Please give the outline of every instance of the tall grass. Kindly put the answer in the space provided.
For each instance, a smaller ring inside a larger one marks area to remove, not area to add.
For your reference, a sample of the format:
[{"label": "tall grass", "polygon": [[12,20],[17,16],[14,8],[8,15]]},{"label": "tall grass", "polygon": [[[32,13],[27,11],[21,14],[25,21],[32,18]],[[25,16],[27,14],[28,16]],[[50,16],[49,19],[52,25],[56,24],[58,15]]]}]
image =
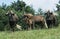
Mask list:
[{"label": "tall grass", "polygon": [[4,31],[0,32],[0,39],[60,39],[60,26],[57,28],[45,29],[34,30],[24,31],[17,31],[13,32],[9,31]]}]

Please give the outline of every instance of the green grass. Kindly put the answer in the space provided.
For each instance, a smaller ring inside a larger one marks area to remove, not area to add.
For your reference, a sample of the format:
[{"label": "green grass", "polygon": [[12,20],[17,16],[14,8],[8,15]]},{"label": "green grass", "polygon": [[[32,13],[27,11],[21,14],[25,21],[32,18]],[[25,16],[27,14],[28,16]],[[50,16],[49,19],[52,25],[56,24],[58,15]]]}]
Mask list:
[{"label": "green grass", "polygon": [[57,28],[45,29],[34,30],[24,31],[14,31],[16,32],[4,31],[0,32],[0,39],[60,39],[60,26]]}]

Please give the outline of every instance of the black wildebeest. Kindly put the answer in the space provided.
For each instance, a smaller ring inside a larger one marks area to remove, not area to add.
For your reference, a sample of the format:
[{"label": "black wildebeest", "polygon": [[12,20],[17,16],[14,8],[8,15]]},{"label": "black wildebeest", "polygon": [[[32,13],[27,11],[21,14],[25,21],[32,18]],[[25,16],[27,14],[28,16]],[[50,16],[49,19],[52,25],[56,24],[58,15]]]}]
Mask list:
[{"label": "black wildebeest", "polygon": [[57,23],[57,19],[55,15],[54,16],[53,12],[50,12],[49,9],[47,13],[45,13],[46,19],[46,20],[48,27],[51,27]]},{"label": "black wildebeest", "polygon": [[31,14],[24,14],[24,20],[25,20],[28,25],[29,23],[29,29],[32,29],[32,26],[31,26],[33,23],[33,29],[35,27],[35,23],[38,23],[36,22],[40,23],[41,22],[47,29],[48,27],[46,23],[46,21],[44,17],[40,15],[41,16],[34,16]]},{"label": "black wildebeest", "polygon": [[14,27],[16,26],[18,20],[18,16],[12,11],[11,10],[7,12],[6,15],[7,17],[8,15],[9,20],[9,24],[12,31],[14,31]]}]

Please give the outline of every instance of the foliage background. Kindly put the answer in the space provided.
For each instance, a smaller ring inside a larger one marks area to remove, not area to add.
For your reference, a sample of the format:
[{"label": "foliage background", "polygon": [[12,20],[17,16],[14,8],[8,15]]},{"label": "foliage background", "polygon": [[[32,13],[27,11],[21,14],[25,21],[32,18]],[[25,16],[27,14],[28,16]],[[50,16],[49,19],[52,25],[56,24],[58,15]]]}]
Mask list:
[{"label": "foliage background", "polygon": [[[3,2],[1,7],[0,5],[0,31],[2,31],[6,29],[9,30],[8,17],[4,15],[6,14],[8,10],[12,10],[13,11],[18,15],[19,19],[18,24],[22,26],[24,29],[26,24],[23,22],[22,22],[21,18],[22,20],[22,14],[23,16],[24,12],[33,14],[34,16],[35,14],[35,9],[34,11],[33,7],[29,6],[27,6],[25,2],[17,0],[17,2],[15,2],[15,1],[11,3],[12,4],[8,6],[5,4]],[[59,1],[59,4],[56,4],[57,11],[56,9],[55,13],[56,11],[59,15],[58,18],[60,23],[60,4],[59,6],[60,2]],[[38,15],[43,15],[44,13],[42,9],[40,7],[38,10]]]}]

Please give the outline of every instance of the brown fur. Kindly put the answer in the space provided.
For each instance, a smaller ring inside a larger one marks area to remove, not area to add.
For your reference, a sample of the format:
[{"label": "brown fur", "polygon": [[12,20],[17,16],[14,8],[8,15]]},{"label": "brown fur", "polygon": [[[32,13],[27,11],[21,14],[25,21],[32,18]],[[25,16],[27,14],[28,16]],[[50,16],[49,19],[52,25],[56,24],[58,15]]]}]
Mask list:
[{"label": "brown fur", "polygon": [[44,24],[47,29],[48,27],[45,20],[43,16],[39,15],[41,16],[34,16],[31,14],[33,16],[28,17],[30,16],[27,14],[25,15],[24,15],[26,19],[25,20],[27,24],[29,24],[31,30],[32,25],[31,27],[32,23],[33,24],[33,28],[35,24],[33,23],[38,22],[42,22],[42,24]]}]

